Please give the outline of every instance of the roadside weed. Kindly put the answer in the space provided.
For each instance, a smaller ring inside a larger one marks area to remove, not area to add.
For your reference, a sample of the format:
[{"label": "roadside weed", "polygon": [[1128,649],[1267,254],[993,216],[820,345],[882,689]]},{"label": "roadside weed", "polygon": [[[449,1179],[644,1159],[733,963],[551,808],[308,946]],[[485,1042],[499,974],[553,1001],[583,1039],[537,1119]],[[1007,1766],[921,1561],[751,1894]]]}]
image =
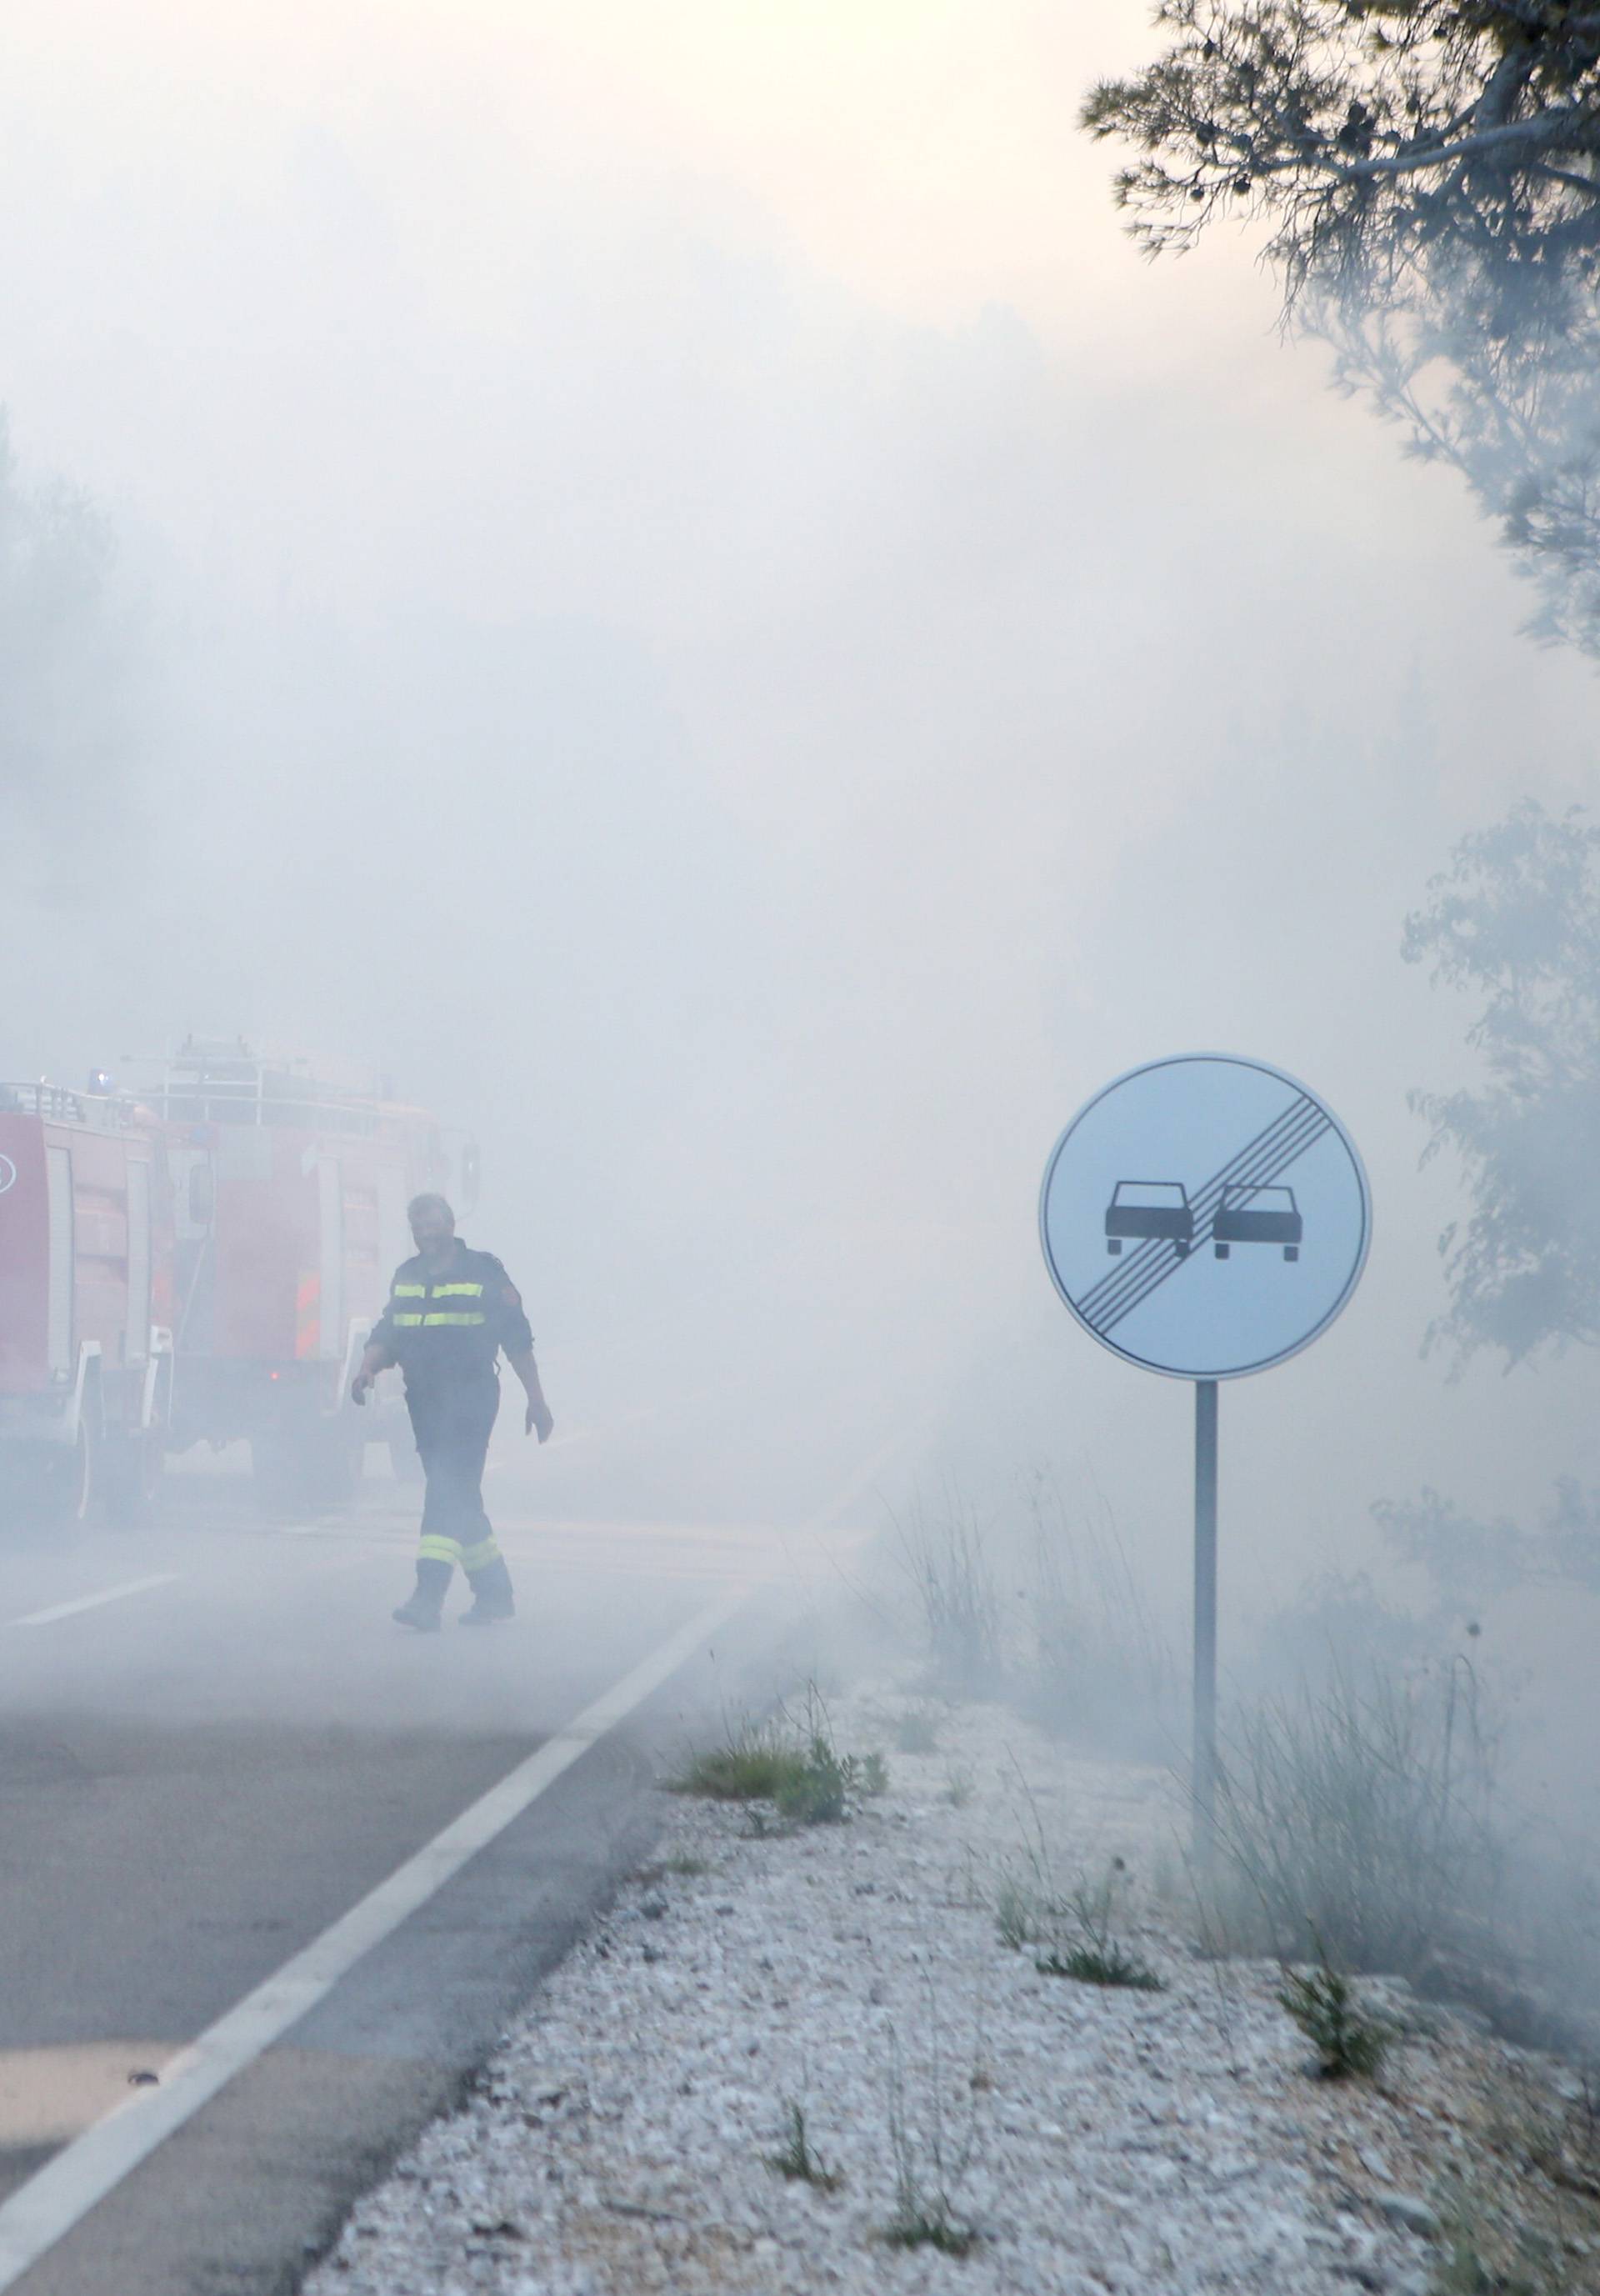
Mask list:
[{"label": "roadside weed", "polygon": [[1102,1948],[1087,1944],[1053,1949],[1035,1961],[1038,1972],[1107,1987],[1153,1992],[1165,1990],[1164,1982],[1155,1972],[1114,1941]]},{"label": "roadside weed", "polygon": [[1363,2010],[1348,1977],[1332,1963],[1319,1936],[1312,1931],[1318,1959],[1309,1973],[1284,1967],[1277,2001],[1315,2046],[1320,2076],[1327,2080],[1374,2075],[1380,2067],[1392,2035],[1387,2024]]},{"label": "roadside weed", "polygon": [[841,1757],[827,1738],[815,1734],[807,1743],[796,1769],[780,1782],[773,1797],[779,1816],[797,1826],[841,1822],[846,1817],[850,1792],[857,1782],[858,1765],[855,1757]]},{"label": "roadside weed", "polygon": [[1030,1941],[1045,1946],[1034,1963],[1038,1972],[1098,1985],[1148,1992],[1165,1990],[1164,1980],[1121,1941],[1117,1932],[1121,1920],[1122,1859],[1113,1857],[1098,1884],[1081,1880],[1065,1898],[1051,1906],[1049,1925]]},{"label": "roadside weed", "polygon": [[1236,1901],[1226,1918],[1247,1948],[1299,1959],[1310,1931],[1344,1970],[1414,1974],[1456,1944],[1481,1952],[1482,1921],[1493,1901],[1497,1858],[1489,1820],[1494,1753],[1472,1669],[1459,1660],[1445,1669],[1407,1677],[1332,1669],[1325,1684],[1294,1697],[1263,1701],[1237,1718],[1227,1734],[1218,1789],[1216,1843]]},{"label": "roadside weed", "polygon": [[1000,1942],[1009,1949],[1017,1950],[1039,1939],[1041,1929],[1038,1900],[1033,1893],[1013,1876],[1003,1879],[997,1892],[994,1911],[997,1931]]},{"label": "roadside weed", "polygon": [[690,1753],[680,1771],[668,1782],[669,1791],[724,1800],[775,1800],[781,1790],[802,1775],[808,1765],[807,1752],[775,1718],[759,1723],[745,1721],[732,1728],[724,1744]]},{"label": "roadside weed", "polygon": [[903,2062],[898,2033],[890,2031],[890,2058],[888,2080],[888,2128],[894,2177],[894,2212],[879,2236],[888,2245],[907,2249],[930,2247],[954,2257],[965,2256],[977,2243],[978,2232],[960,2211],[959,2195],[977,2152],[979,2100],[989,2083],[978,2062],[965,2084],[966,2106],[956,2126],[952,2126],[944,2093],[944,2070],[937,2016],[930,2010],[931,2056],[916,2121],[907,2112]]},{"label": "roadside weed", "polygon": [[[858,1799],[887,1792],[890,1777],[882,1754],[842,1754],[836,1746],[824,1702],[814,1685],[808,1687],[803,1710],[797,1718],[784,1709],[760,1722],[745,1719],[730,1727],[722,1746],[689,1752],[677,1774],[666,1781],[668,1791],[718,1800],[772,1804],[784,1823],[796,1826],[843,1822]],[[752,1832],[767,1830],[759,1810],[751,1810]]]},{"label": "roadside weed", "polygon": [[784,2101],[785,2140],[778,2151],[765,2157],[769,2169],[789,2180],[804,2182],[823,2192],[835,2191],[843,2182],[841,2174],[826,2167],[810,2144],[804,2107],[796,2100]]},{"label": "roadside weed", "polygon": [[933,1687],[966,1696],[993,1697],[1005,1682],[1005,1660],[1002,1597],[984,1529],[975,1511],[953,1481],[946,1481],[939,1502],[931,1509],[918,1492],[894,1522],[900,1564],[915,1592]]}]

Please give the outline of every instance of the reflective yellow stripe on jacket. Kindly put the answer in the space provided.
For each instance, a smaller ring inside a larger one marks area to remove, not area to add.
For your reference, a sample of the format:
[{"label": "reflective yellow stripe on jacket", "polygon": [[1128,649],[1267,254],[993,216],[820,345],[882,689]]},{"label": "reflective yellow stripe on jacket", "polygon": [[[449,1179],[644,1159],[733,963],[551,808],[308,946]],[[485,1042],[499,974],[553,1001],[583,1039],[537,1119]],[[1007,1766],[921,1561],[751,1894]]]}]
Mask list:
[{"label": "reflective yellow stripe on jacket", "polygon": [[[391,1321],[398,1328],[481,1326],[488,1320],[482,1309],[437,1309],[431,1306],[428,1311],[391,1312]],[[433,1285],[395,1283],[392,1297],[433,1301],[448,1298],[481,1299],[484,1288],[481,1283],[456,1282]]]}]

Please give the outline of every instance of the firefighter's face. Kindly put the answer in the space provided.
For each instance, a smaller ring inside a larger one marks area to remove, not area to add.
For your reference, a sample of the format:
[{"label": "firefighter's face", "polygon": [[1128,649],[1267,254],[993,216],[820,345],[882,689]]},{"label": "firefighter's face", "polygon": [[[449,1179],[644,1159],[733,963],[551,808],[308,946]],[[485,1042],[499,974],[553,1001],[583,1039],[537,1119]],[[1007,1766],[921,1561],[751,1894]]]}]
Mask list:
[{"label": "firefighter's face", "polygon": [[418,1210],[411,1222],[413,1234],[419,1251],[425,1252],[436,1250],[454,1235],[455,1228],[454,1217],[446,1206],[426,1205]]}]

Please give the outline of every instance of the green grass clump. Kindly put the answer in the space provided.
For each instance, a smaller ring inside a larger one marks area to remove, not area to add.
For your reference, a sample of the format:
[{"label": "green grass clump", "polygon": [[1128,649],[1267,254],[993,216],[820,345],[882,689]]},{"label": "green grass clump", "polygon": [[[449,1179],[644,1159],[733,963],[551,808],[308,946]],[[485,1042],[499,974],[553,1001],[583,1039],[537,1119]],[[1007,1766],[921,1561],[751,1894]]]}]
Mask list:
[{"label": "green grass clump", "polygon": [[926,2246],[957,2258],[967,2256],[977,2243],[978,2235],[972,2229],[933,2214],[915,2210],[895,2218],[880,2235],[886,2245],[909,2250]]},{"label": "green grass clump", "polygon": [[1145,1964],[1113,1941],[1104,1945],[1086,1944],[1054,1950],[1036,1960],[1038,1972],[1097,1985],[1150,1992],[1165,1990],[1164,1981]]},{"label": "green grass clump", "polygon": [[667,1781],[669,1790],[721,1800],[772,1804],[783,1822],[794,1826],[843,1822],[857,1800],[886,1792],[890,1777],[882,1754],[842,1754],[835,1745],[820,1698],[808,1691],[803,1720],[798,1725],[783,1711],[763,1723],[744,1722],[732,1730],[723,1745],[690,1753],[678,1775]]},{"label": "green grass clump", "polygon": [[809,1764],[807,1750],[785,1739],[773,1725],[743,1726],[724,1745],[692,1752],[679,1774],[668,1782],[669,1791],[726,1801],[777,1800],[786,1790],[793,1790],[805,1776]]},{"label": "green grass clump", "polygon": [[859,1765],[854,1757],[841,1757],[828,1741],[819,1735],[812,1737],[797,1768],[784,1779],[772,1797],[781,1817],[796,1825],[841,1822],[847,1815],[851,1791],[857,1786]]},{"label": "green grass clump", "polygon": [[1042,1843],[1029,1859],[1032,1880],[1006,1875],[996,1898],[995,1916],[999,1942],[1013,1949],[1038,1948],[1034,1964],[1038,1973],[1104,1986],[1149,1992],[1165,1990],[1165,1983],[1139,1956],[1124,1947],[1117,1932],[1121,1926],[1126,1866],[1121,1857],[1113,1857],[1098,1884],[1083,1879],[1063,1898],[1049,1886],[1048,1858]]}]

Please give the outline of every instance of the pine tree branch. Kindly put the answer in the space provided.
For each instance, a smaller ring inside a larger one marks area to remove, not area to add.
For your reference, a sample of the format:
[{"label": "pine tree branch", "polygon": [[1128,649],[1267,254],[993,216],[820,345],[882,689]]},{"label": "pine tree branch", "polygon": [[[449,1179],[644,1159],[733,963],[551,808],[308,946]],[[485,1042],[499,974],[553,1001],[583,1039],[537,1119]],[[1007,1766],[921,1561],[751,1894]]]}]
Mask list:
[{"label": "pine tree branch", "polygon": [[[1573,138],[1573,149],[1600,152],[1600,114],[1588,105],[1565,107],[1530,119],[1466,135],[1448,144],[1407,148],[1389,156],[1339,162],[1319,152],[1302,149],[1281,160],[1256,160],[1253,171],[1260,176],[1310,168],[1341,183],[1356,184],[1444,167],[1492,152],[1522,150],[1536,155],[1547,145],[1563,144],[1569,126],[1577,125],[1588,131],[1585,139]],[[1570,181],[1590,196],[1600,199],[1600,180],[1572,176]]]}]

